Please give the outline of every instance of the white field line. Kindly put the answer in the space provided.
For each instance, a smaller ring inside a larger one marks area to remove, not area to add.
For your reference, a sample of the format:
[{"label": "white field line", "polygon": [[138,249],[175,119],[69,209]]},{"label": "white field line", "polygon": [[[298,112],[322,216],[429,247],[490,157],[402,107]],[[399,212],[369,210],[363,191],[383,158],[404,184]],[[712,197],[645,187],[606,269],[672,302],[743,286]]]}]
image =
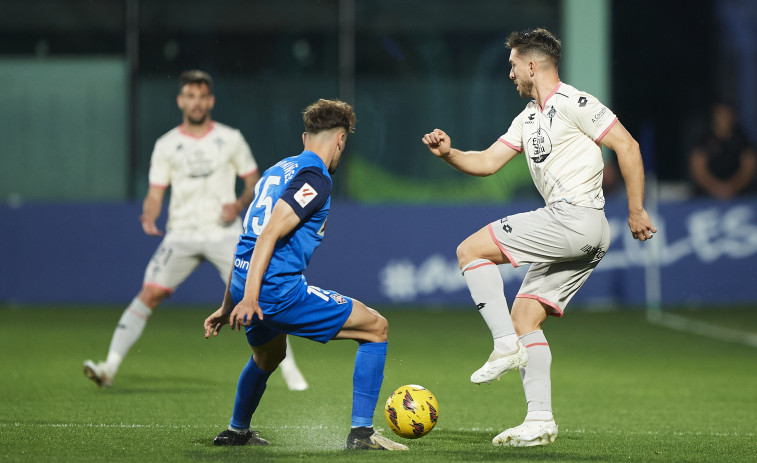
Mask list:
[{"label": "white field line", "polygon": [[752,347],[757,347],[757,333],[735,329],[727,328],[719,326],[706,322],[695,320],[675,314],[665,313],[660,311],[649,317],[649,321],[654,324],[681,331],[684,331],[718,340],[746,345]]},{"label": "white field line", "polygon": [[[0,423],[0,428],[96,428],[121,429],[136,428],[159,429],[218,429],[219,425],[174,425],[134,423],[31,423],[14,422],[10,423]],[[735,437],[752,438],[757,437],[757,433],[694,431],[683,432],[677,431],[657,431],[653,430],[643,431],[599,430],[570,429],[560,428],[560,434],[615,435],[655,436],[708,437]],[[290,425],[258,425],[254,428],[279,430],[284,429],[295,429],[313,431],[330,429],[326,426],[320,426],[304,425],[300,426]],[[456,428],[439,426],[435,429],[456,432],[500,432],[499,428],[486,427]]]}]

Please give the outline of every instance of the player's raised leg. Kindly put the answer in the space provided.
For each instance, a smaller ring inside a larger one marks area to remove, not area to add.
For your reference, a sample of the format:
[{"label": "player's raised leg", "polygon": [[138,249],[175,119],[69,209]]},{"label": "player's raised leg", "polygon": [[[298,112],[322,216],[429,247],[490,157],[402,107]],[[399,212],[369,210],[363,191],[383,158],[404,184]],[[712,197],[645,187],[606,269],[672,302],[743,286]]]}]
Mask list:
[{"label": "player's raised leg", "polygon": [[286,355],[286,334],[282,333],[275,336],[269,341],[259,346],[253,346],[253,353],[240,376],[231,420],[228,428],[217,435],[214,440],[214,444],[218,446],[243,445],[269,445],[268,441],[260,437],[258,432],[250,429],[251,420],[254,413],[266,388],[267,380]]},{"label": "player's raised leg", "polygon": [[494,348],[484,365],[471,375],[471,381],[478,384],[487,383],[499,378],[507,372],[525,365],[528,360],[528,353],[519,341],[512,323],[508,306],[504,293],[504,286],[497,265],[509,262],[508,257],[504,255],[491,236],[488,227],[484,227],[463,241],[457,248],[458,261],[474,302],[492,334]]},{"label": "player's raised leg", "polygon": [[408,450],[407,446],[393,441],[376,432],[373,427],[373,418],[383,380],[383,372],[387,353],[388,339],[388,322],[378,312],[353,299],[352,313],[334,339],[355,339],[359,344],[355,359],[353,378],[353,403],[351,420],[352,427],[346,443],[347,449],[366,450]]},{"label": "player's raised leg", "polygon": [[554,442],[559,432],[552,413],[550,367],[552,358],[550,349],[541,327],[551,309],[535,299],[523,298],[516,298],[512,313],[514,325],[521,335],[520,340],[530,354],[527,366],[520,368],[521,377],[528,406],[527,416],[521,425],[505,430],[493,439],[493,444],[500,446],[515,446],[519,447],[543,445]]}]

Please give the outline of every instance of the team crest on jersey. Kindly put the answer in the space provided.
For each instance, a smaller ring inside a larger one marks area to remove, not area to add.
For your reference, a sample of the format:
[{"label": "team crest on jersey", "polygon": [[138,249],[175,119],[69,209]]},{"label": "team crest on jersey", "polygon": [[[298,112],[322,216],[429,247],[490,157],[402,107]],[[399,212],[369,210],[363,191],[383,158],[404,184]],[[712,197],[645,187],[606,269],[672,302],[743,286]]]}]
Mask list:
[{"label": "team crest on jersey", "polygon": [[552,153],[552,142],[546,130],[539,128],[531,137],[525,145],[526,150],[528,151],[528,155],[534,163],[541,163]]},{"label": "team crest on jersey", "polygon": [[318,195],[315,189],[307,183],[304,183],[302,187],[294,194],[294,198],[300,206],[304,208],[308,204]]},{"label": "team crest on jersey", "polygon": [[552,107],[548,113],[548,115],[550,123],[550,130],[552,127],[552,123],[553,119],[557,112],[554,106],[552,106]]}]

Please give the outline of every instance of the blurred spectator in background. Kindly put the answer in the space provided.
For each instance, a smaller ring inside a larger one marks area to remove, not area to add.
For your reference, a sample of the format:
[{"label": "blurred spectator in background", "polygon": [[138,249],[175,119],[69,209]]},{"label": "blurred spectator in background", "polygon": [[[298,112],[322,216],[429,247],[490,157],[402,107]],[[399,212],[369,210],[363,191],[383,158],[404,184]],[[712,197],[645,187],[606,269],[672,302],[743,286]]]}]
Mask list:
[{"label": "blurred spectator in background", "polygon": [[727,103],[719,102],[712,107],[710,127],[707,133],[692,151],[689,160],[689,165],[695,188],[695,193],[699,195],[708,195],[721,199],[728,199],[752,191],[757,161],[754,148],[737,122],[736,113],[734,107]]}]

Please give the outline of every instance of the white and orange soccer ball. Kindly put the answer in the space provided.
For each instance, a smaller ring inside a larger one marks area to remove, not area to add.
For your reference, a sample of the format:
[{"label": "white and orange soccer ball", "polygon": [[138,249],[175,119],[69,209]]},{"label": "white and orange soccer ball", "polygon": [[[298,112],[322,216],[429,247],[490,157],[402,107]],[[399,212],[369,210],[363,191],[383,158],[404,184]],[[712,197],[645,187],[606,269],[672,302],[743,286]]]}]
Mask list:
[{"label": "white and orange soccer ball", "polygon": [[405,385],[395,390],[387,400],[385,407],[385,418],[391,430],[400,437],[414,439],[422,437],[430,432],[437,423],[439,407],[437,400],[429,390],[419,385]]}]

